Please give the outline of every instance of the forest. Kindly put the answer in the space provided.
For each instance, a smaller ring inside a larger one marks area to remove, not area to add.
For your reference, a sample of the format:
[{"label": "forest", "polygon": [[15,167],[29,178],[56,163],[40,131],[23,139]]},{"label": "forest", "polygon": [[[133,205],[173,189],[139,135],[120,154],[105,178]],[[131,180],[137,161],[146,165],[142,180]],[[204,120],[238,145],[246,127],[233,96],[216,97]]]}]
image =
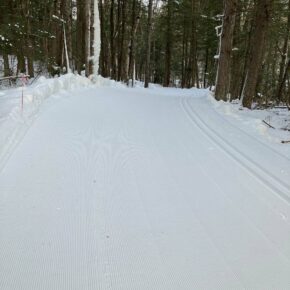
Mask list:
[{"label": "forest", "polygon": [[9,76],[26,72],[31,78],[45,73],[53,76],[65,73],[70,69],[80,74],[91,75],[94,37],[94,5],[98,5],[100,24],[101,47],[99,73],[103,76],[132,85],[135,79],[144,81],[146,87],[151,83],[161,84],[165,87],[198,88],[209,88],[214,91],[217,100],[230,100],[241,99],[244,106],[250,108],[254,106],[270,106],[274,104],[290,104],[290,53],[289,48],[290,36],[290,0],[169,0],[165,1],[157,0],[44,0],[2,0],[0,6],[2,12],[0,16],[0,66],[2,76]]}]

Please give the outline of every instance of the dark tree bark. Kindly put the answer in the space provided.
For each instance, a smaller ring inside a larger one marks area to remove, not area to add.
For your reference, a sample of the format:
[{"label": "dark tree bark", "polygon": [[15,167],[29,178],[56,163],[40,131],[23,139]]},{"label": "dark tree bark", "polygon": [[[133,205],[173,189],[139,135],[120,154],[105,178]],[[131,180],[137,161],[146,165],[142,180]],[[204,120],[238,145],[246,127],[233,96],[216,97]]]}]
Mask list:
[{"label": "dark tree bark", "polygon": [[76,67],[78,72],[81,73],[81,72],[84,68],[85,60],[85,20],[84,22],[85,17],[84,4],[86,4],[82,1],[77,1],[77,18],[76,29],[77,37],[75,46],[76,52],[75,59],[76,57]]},{"label": "dark tree bark", "polygon": [[17,55],[17,74],[22,73],[26,73],[26,71],[25,58],[21,47],[20,50],[18,54]]},{"label": "dark tree bark", "polygon": [[148,17],[147,30],[146,49],[146,55],[145,74],[145,88],[148,88],[149,86],[150,74],[150,65],[151,47],[151,41],[152,23],[153,5],[153,0],[149,0],[148,7]]},{"label": "dark tree bark", "polygon": [[168,0],[167,5],[167,25],[166,42],[165,61],[165,70],[164,81],[163,83],[164,87],[168,87],[170,85],[171,73],[171,68],[172,48],[172,24],[173,4],[173,0]]},{"label": "dark tree bark", "polygon": [[183,28],[182,45],[182,57],[181,74],[181,87],[184,88],[186,83],[186,77],[187,59],[187,32],[186,17],[184,17],[183,22]]},{"label": "dark tree bark", "polygon": [[110,59],[108,50],[109,44],[109,43],[106,36],[105,25],[105,10],[104,5],[105,5],[103,0],[100,0],[99,3],[99,9],[101,36],[101,43],[100,62],[100,69],[99,69],[103,77],[108,77],[109,75]]},{"label": "dark tree bark", "polygon": [[204,66],[204,71],[203,84],[203,88],[206,88],[207,86],[207,82],[208,66],[209,50],[207,47],[206,49],[205,61]]},{"label": "dark tree bark", "polygon": [[93,0],[85,0],[85,60],[86,76],[89,76],[90,74],[90,64],[91,60],[90,59],[91,55],[91,51],[90,32],[90,27],[91,5],[91,1]]},{"label": "dark tree bark", "polygon": [[[279,95],[278,101],[281,98],[286,82],[290,69],[290,59],[289,59],[284,71],[284,75],[282,77],[281,81],[279,82],[278,89],[278,97]],[[289,98],[290,100],[290,97]]]},{"label": "dark tree bark", "polygon": [[127,4],[128,4],[126,0],[124,0],[121,2],[117,4],[120,5],[121,11],[121,15],[119,15],[121,18],[121,28],[119,32],[120,35],[119,40],[119,48],[118,67],[118,81],[125,80],[127,79],[126,72],[126,62],[125,45],[126,22],[127,16],[126,10],[127,8]]},{"label": "dark tree bark", "polygon": [[27,42],[26,55],[27,59],[28,73],[31,78],[34,77],[34,65],[33,63],[34,59],[33,52],[34,52],[32,43],[31,38],[31,27],[30,20],[29,11],[28,9],[27,26],[27,35],[26,44]]},{"label": "dark tree bark", "polygon": [[5,77],[10,76],[9,60],[8,55],[9,54],[5,53],[3,54],[4,62],[4,75]]},{"label": "dark tree bark", "polygon": [[[51,25],[54,37],[51,41],[50,48],[51,48],[49,53],[52,60],[51,61],[53,66],[58,66],[59,68],[63,65],[62,61],[63,43],[63,32],[62,28],[61,23],[52,18],[52,14],[58,17],[61,17],[61,0],[54,0],[53,5],[52,13],[50,15],[51,21]],[[58,73],[51,66],[50,70],[52,74]]]},{"label": "dark tree bark", "polygon": [[195,86],[199,88],[198,66],[197,63],[197,20],[196,22],[197,14],[197,0],[191,0],[191,30],[190,51],[190,58],[191,84],[188,86]]},{"label": "dark tree bark", "polygon": [[235,24],[233,38],[233,47],[231,65],[231,72],[230,87],[229,92],[231,101],[237,99],[239,99],[240,95],[240,91],[242,79],[243,67],[243,50],[241,36],[242,31],[241,25],[242,27],[241,18],[241,3],[239,2],[237,6],[237,11],[235,20]]},{"label": "dark tree bark", "polygon": [[115,1],[113,0],[111,0],[110,13],[110,48],[111,56],[110,54],[111,62],[111,78],[115,79],[116,77],[116,64],[115,45],[115,30],[114,11]]},{"label": "dark tree bark", "polygon": [[[91,58],[94,54],[94,0],[90,0],[90,30],[90,56]],[[92,59],[90,59],[89,64],[89,74],[90,76],[93,72],[93,63]]]},{"label": "dark tree bark", "polygon": [[232,45],[233,41],[233,36],[237,6],[237,0],[225,0],[224,3],[225,9],[224,7],[223,29],[222,27],[221,43],[219,59],[218,65],[217,80],[215,92],[215,98],[218,100],[222,100],[227,101],[230,86],[231,68]]},{"label": "dark tree bark", "polygon": [[249,62],[247,70],[247,75],[244,88],[242,99],[243,106],[251,109],[252,104],[255,94],[261,67],[263,58],[267,32],[269,23],[271,19],[271,8],[274,0],[258,0],[256,7],[256,13],[254,25],[255,26],[251,41],[249,57]]},{"label": "dark tree bark", "polygon": [[129,53],[129,58],[128,77],[127,83],[128,87],[130,84],[129,81],[131,77],[132,83],[132,88],[134,85],[134,75],[135,55],[135,39],[137,28],[137,27],[139,20],[139,16],[137,16],[137,5],[136,0],[133,0],[132,5],[132,15],[131,24],[130,43],[128,49],[129,50],[128,55]]},{"label": "dark tree bark", "polygon": [[[276,99],[278,104],[281,102],[282,98],[284,85],[286,81],[285,76],[286,73],[287,75],[287,62],[286,64],[287,57],[287,53],[289,44],[290,30],[290,0],[288,2],[288,16],[287,25],[284,38],[284,42],[283,47],[281,53],[281,58],[279,75],[278,84],[278,88],[276,94]],[[288,70],[289,68],[289,61],[288,63]]]}]

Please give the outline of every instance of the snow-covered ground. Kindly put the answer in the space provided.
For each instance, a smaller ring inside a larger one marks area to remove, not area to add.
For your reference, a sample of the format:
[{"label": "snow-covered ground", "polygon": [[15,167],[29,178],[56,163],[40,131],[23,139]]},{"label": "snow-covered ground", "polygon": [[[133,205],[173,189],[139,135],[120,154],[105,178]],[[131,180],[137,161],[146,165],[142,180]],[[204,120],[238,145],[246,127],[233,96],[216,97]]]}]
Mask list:
[{"label": "snow-covered ground", "polygon": [[[289,289],[290,280],[290,145],[279,142],[290,137],[287,131],[269,128],[261,121],[273,112],[258,112],[240,111],[238,105],[218,103],[212,100],[206,90],[189,90],[154,88],[147,90],[140,88],[130,89],[100,78],[95,86],[83,78],[70,75],[54,80],[41,80],[32,87],[25,90],[24,112],[20,111],[20,90],[0,91],[0,141],[2,170],[0,176],[0,289],[99,289],[165,289]],[[279,116],[273,113],[270,124],[277,126]]]},{"label": "snow-covered ground", "polygon": [[[69,96],[70,92],[82,88],[86,88],[92,85],[91,81],[84,77],[72,74],[69,74],[53,79],[48,79],[41,77],[30,86],[23,87],[7,90],[0,90],[0,170],[2,168],[17,144],[22,138],[37,116],[44,101],[50,98],[57,98]],[[122,85],[110,80],[99,77],[95,86],[107,86],[122,87]]]},{"label": "snow-covered ground", "polygon": [[276,148],[276,150],[283,152],[290,158],[290,151],[289,146],[281,145],[281,141],[290,141],[290,111],[286,108],[281,107],[259,110],[250,110],[246,108],[243,108],[239,102],[230,103],[220,102],[216,102],[210,95],[209,98],[215,109],[218,112],[230,122],[241,129],[264,142],[268,143],[268,145]]}]

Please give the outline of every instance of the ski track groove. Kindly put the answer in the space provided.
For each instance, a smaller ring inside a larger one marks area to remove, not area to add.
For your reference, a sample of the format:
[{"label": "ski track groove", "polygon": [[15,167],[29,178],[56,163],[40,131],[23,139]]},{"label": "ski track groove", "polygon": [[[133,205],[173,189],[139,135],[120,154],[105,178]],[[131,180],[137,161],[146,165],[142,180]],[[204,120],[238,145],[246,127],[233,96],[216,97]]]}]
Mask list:
[{"label": "ski track groove", "polygon": [[[289,209],[289,202],[280,196],[271,193],[278,187],[285,189],[275,178],[269,179],[277,185],[263,184],[267,174],[255,173],[255,164],[220,137],[213,134],[191,107],[187,98],[177,96],[167,100],[163,97],[145,95],[145,91],[136,96],[134,91],[113,89],[116,96],[112,97],[103,90],[99,96],[92,95],[83,104],[79,95],[72,100],[61,101],[56,109],[50,108],[50,114],[44,114],[32,129],[39,133],[35,158],[30,159],[26,156],[24,162],[32,168],[47,168],[48,172],[46,179],[42,179],[43,172],[28,176],[35,179],[32,185],[23,178],[19,182],[25,186],[21,188],[11,179],[11,183],[0,186],[6,193],[0,193],[0,225],[11,224],[0,232],[8,234],[0,243],[9,254],[0,251],[0,290],[92,289],[97,290],[180,290],[205,289],[263,289],[254,286],[266,285],[261,276],[255,284],[255,274],[266,273],[254,258],[253,274],[243,268],[252,258],[249,251],[261,244],[260,252],[266,255],[265,260],[258,255],[258,261],[272,261],[282,272],[274,271],[273,280],[280,286],[289,281],[285,274],[289,266],[290,248],[276,239],[285,237],[281,232],[267,231],[254,211],[254,207],[246,207],[248,199],[241,196],[241,190],[231,196],[231,185],[222,187],[215,176],[211,175],[203,161],[208,140],[218,148],[218,157],[209,163],[214,165],[223,157],[234,168],[234,163],[238,163],[238,171],[246,175],[276,200],[275,208],[264,198],[245,185],[247,198],[253,193],[253,203],[258,204],[261,216],[269,219],[275,217],[273,224],[281,226],[280,231],[289,229],[289,219],[280,221],[277,214],[281,204]],[[240,237],[239,249],[235,244],[239,239],[236,235],[240,229],[254,244],[253,248],[245,237]],[[28,152],[29,142],[20,147],[20,152]],[[200,180],[192,181],[186,169],[190,169],[193,176]],[[172,117],[175,113],[179,117],[178,126]],[[192,141],[190,134],[200,137],[196,141]],[[268,270],[275,268],[270,264],[265,266]],[[47,125],[45,132],[40,131],[43,125]],[[54,143],[53,136],[58,136],[58,140]],[[17,164],[13,155],[11,161]],[[197,147],[190,148],[195,142]],[[27,137],[31,142],[31,133]],[[20,175],[16,172],[16,181]],[[264,277],[269,282],[271,277]],[[64,109],[67,115],[63,118]]]},{"label": "ski track groove", "polygon": [[[267,227],[263,229],[264,223],[260,225],[256,223],[253,225],[253,217],[251,220],[251,216],[254,217],[252,213],[249,210],[249,206],[243,209],[240,204],[240,202],[234,201],[233,197],[237,198],[235,194],[230,196],[223,194],[223,190],[220,186],[212,177],[213,176],[208,175],[209,179],[213,181],[219,189],[220,193],[227,199],[231,201],[235,205],[248,220],[272,245],[278,246],[278,251],[281,256],[289,262],[290,260],[290,249],[289,244],[283,245],[283,241],[277,240],[276,236],[272,234],[269,235],[269,230]],[[282,212],[276,211],[262,195],[262,202],[266,205],[268,209],[275,214],[277,222],[281,219]],[[281,221],[289,226],[284,228],[290,235],[289,228],[290,223],[288,217],[290,213],[289,205],[286,200],[288,214],[287,219],[283,219],[283,221]],[[189,117],[187,112],[184,112],[192,124],[199,129],[199,130],[204,136],[204,129],[203,131],[193,119],[192,121],[191,114]],[[249,187],[248,189],[254,196],[258,194],[253,189]],[[248,169],[242,166],[246,170],[255,178],[258,176],[253,175],[251,171],[248,171]],[[225,150],[219,144],[215,144],[223,151]],[[201,164],[202,171],[207,174],[205,170]],[[285,200],[280,198],[281,202],[285,202]],[[273,192],[273,188],[269,188],[272,192]],[[216,141],[209,139],[215,143]],[[231,155],[228,156],[232,159]],[[245,186],[243,183],[241,186]],[[246,208],[247,214],[245,211]],[[183,107],[182,105],[182,109],[184,109]],[[278,195],[273,195],[276,196]]]},{"label": "ski track groove", "polygon": [[[289,225],[290,225],[290,219],[289,221],[290,213],[289,204],[286,200],[286,204],[284,198],[281,198],[280,195],[277,195],[275,191],[274,190],[275,195],[272,196],[278,196],[282,203],[283,202],[285,203],[284,205],[280,203],[279,206],[283,205],[285,208],[284,207],[284,212],[281,212],[281,210],[276,209],[276,206],[273,206],[273,200],[270,201],[264,198],[264,196],[260,194],[258,195],[256,191],[252,188],[246,184],[242,183],[240,183],[240,180],[237,180],[240,184],[240,186],[247,186],[249,191],[253,192],[253,196],[257,195],[258,198],[259,195],[259,200],[260,198],[264,204],[265,203],[269,209],[270,210],[277,216],[278,214],[279,218],[279,219],[283,218],[283,221]],[[190,120],[203,134],[204,135],[205,134],[203,130],[193,121],[195,120],[191,120],[192,116],[188,116],[188,112],[184,112]],[[214,140],[210,139],[215,144],[223,151],[225,149],[218,144],[216,144]],[[252,176],[257,179],[257,176],[252,174],[252,171],[250,171]],[[181,100],[181,107],[184,109]],[[232,159],[232,155],[228,156]],[[272,188],[269,189],[273,192]],[[246,171],[249,168],[245,168]],[[264,187],[268,189],[268,186]],[[287,212],[287,214],[284,213]]]},{"label": "ski track groove", "polygon": [[217,116],[225,123],[229,125],[231,127],[240,132],[242,132],[240,133],[247,136],[250,138],[256,140],[254,141],[260,144],[258,145],[260,145],[267,148],[269,150],[278,155],[284,159],[287,159],[290,163],[290,157],[287,155],[283,154],[265,142],[263,142],[255,136],[250,134],[245,130],[242,129],[242,128],[235,126],[235,124],[230,121],[226,118],[219,112],[213,108],[209,107],[215,114]]},{"label": "ski track groove", "polygon": [[[211,176],[207,173],[205,168],[203,167],[202,163],[198,163],[196,162],[197,160],[193,158],[192,163],[193,163],[200,167],[202,171],[204,176],[208,178],[205,179],[211,180],[211,181],[219,191],[222,196],[230,203],[228,207],[229,209],[233,204],[240,211],[241,215],[245,217],[245,218],[253,229],[258,230],[261,236],[261,238],[265,240],[269,245],[281,258],[285,260],[289,266],[289,258],[283,253],[275,248],[273,248],[273,246],[277,246],[277,240],[276,242],[269,238],[260,227],[253,223],[248,214],[244,212],[234,200],[227,195],[224,194],[222,189]],[[186,147],[185,148],[183,142],[180,142],[180,146],[184,147],[185,150],[182,150],[182,152],[185,152],[194,153]],[[164,168],[173,168],[172,164],[165,164],[164,162]],[[178,186],[174,186],[172,187],[176,187],[177,191],[179,191],[180,185]],[[208,227],[202,222],[201,222],[200,217],[199,219],[201,223],[206,228]],[[174,180],[174,176],[171,177],[173,178],[168,180]],[[216,245],[217,249],[221,250],[220,249],[220,248]],[[289,255],[290,252],[288,250],[287,254]],[[159,152],[163,152],[161,151],[159,150]],[[209,236],[210,238],[210,233]],[[278,245],[279,247],[279,242]]]},{"label": "ski track groove", "polygon": [[[259,180],[261,184],[265,185],[286,202],[290,205],[290,194],[289,190],[288,185],[276,177],[264,168],[260,166],[231,144],[217,133],[212,130],[202,119],[198,113],[187,102],[188,98],[182,98],[181,104],[184,111],[188,116],[192,123],[195,124],[204,135],[215,144],[229,156],[239,164],[248,170],[254,176]],[[273,183],[267,180],[270,179]]]},{"label": "ski track groove", "polygon": [[[280,211],[275,210],[273,207],[273,200],[271,200],[271,205],[268,200],[264,198],[264,196],[260,194],[261,195],[257,195],[257,192],[252,188],[246,183],[241,182],[238,178],[237,182],[239,182],[240,186],[246,186],[248,189],[250,191],[267,205],[270,210],[274,213],[279,216],[283,215],[284,219],[284,221],[290,225],[290,219],[289,221],[290,213],[289,205],[282,197],[282,199],[278,196],[281,202],[285,203],[285,211],[287,212],[286,219],[284,215],[285,214]],[[183,107],[182,103],[182,99],[180,102],[181,107],[185,113],[185,114],[192,124],[199,129],[199,130],[203,135],[205,134],[203,130],[198,126],[192,118],[190,114],[190,117]],[[216,144],[216,142],[210,138],[210,141],[217,145],[224,153],[224,149],[218,144]],[[256,180],[257,176],[251,174]],[[227,155],[232,159],[233,159],[231,155]],[[277,196],[276,194],[272,196],[275,197]],[[247,171],[249,170],[245,168],[243,168]],[[278,205],[281,206],[281,203]],[[264,188],[268,188],[267,186]],[[209,138],[209,136],[206,137]],[[273,191],[272,188],[271,191]]]},{"label": "ski track groove", "polygon": [[[287,251],[286,250],[286,254],[282,251],[280,249],[280,244],[275,241],[267,235],[261,227],[261,226],[253,222],[251,215],[242,208],[239,202],[234,199],[235,195],[230,195],[225,193],[225,191],[214,178],[212,175],[208,174],[206,168],[201,164],[203,163],[196,163],[196,159],[192,157],[192,162],[195,162],[197,165],[201,170],[204,176],[213,183],[218,190],[221,196],[222,196],[238,209],[240,213],[244,216],[251,226],[258,230],[268,242],[272,244],[272,245],[279,246],[279,250],[277,250],[281,256],[281,257],[285,258],[289,263],[290,259],[290,246],[287,253]],[[192,154],[192,150],[185,146],[181,143],[181,147],[183,145],[184,149],[184,152],[187,151],[189,155],[190,158]],[[264,204],[269,208],[267,209],[272,211],[275,215],[277,215],[277,211],[276,213],[267,203]],[[285,223],[289,226],[290,226],[290,224],[287,220]],[[249,189],[253,194],[255,193],[253,190]]]}]

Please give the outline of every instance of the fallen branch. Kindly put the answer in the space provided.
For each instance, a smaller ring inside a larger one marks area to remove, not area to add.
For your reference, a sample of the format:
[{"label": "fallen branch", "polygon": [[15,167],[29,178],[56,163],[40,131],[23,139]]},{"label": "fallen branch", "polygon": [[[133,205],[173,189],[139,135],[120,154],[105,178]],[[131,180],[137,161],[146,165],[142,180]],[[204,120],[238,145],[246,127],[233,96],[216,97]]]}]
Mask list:
[{"label": "fallen branch", "polygon": [[0,80],[0,85],[4,85],[5,81],[9,86],[15,85],[19,85],[19,82],[18,84],[17,80],[21,80],[22,84],[23,84],[24,79],[27,84],[29,76],[30,75],[21,75],[19,76],[15,76],[1,77]]},{"label": "fallen branch", "polygon": [[274,127],[268,123],[264,120],[262,122],[264,123],[269,127],[273,129],[275,129],[275,127]]},{"label": "fallen branch", "polygon": [[290,107],[289,107],[285,105],[286,106],[281,105],[279,106],[275,106],[272,108],[277,109],[284,109],[289,110],[290,108]]},{"label": "fallen branch", "polygon": [[19,79],[24,78],[28,78],[31,76],[27,75],[22,75],[24,76],[14,76],[2,77],[1,76],[0,81],[11,80]]}]

